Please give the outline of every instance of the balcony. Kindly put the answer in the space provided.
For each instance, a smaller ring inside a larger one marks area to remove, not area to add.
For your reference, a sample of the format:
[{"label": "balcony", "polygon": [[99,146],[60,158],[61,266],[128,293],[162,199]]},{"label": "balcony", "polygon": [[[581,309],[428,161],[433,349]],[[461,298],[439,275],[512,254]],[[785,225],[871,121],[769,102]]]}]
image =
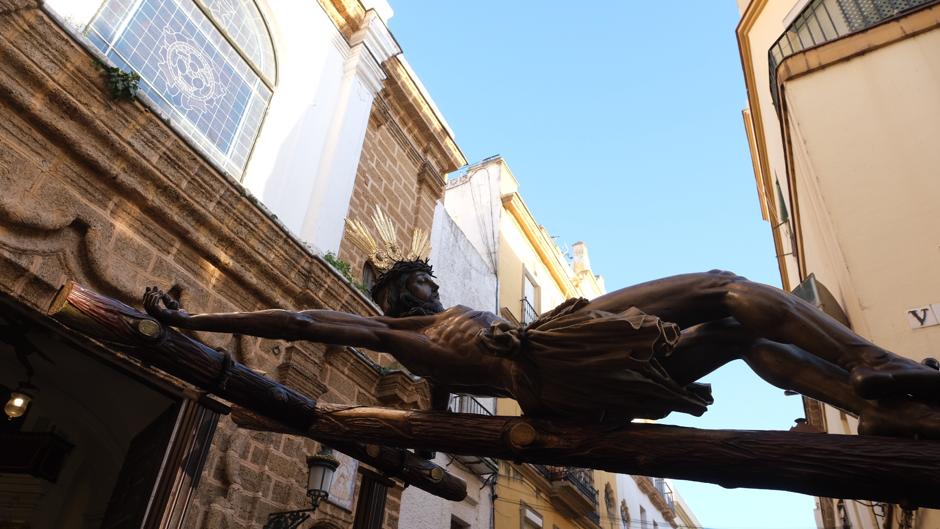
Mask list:
[{"label": "balcony", "polygon": [[675,512],[674,497],[671,488],[665,480],[661,478],[654,478],[653,483],[655,488],[665,504],[666,508],[673,513]]},{"label": "balcony", "polygon": [[456,413],[461,413],[485,415],[492,416],[493,412],[472,395],[458,394],[451,394],[447,410]]},{"label": "balcony", "polygon": [[526,325],[531,323],[539,317],[538,313],[533,306],[530,300],[525,297],[521,299],[521,309],[522,319],[521,324]]},{"label": "balcony", "polygon": [[593,485],[592,470],[538,465],[533,465],[552,485],[551,497],[552,501],[560,504],[578,516],[586,516],[592,519],[599,519],[598,508],[598,492]]},{"label": "balcony", "polygon": [[938,0],[812,0],[800,13],[783,34],[769,50],[769,67],[770,87],[775,107],[779,110],[779,97],[776,76],[776,69],[787,57],[851,34],[865,30],[924,6],[938,2]]},{"label": "balcony", "polygon": [[640,489],[660,512],[665,520],[674,526],[676,517],[674,496],[670,486],[663,478],[653,478],[642,476],[634,476],[634,479],[637,483]]},{"label": "balcony", "polygon": [[[458,394],[451,394],[448,406],[448,410],[455,413],[463,413],[485,415],[493,415],[489,408],[474,397],[470,395]],[[474,473],[480,476],[492,474],[498,471],[498,465],[496,461],[490,458],[464,455],[454,455],[454,459],[458,461]]]}]

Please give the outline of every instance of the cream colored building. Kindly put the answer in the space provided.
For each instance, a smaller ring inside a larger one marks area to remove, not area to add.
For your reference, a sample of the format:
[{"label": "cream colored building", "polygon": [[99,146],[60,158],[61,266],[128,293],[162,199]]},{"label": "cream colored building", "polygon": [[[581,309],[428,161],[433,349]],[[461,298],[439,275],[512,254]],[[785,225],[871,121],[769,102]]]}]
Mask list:
[{"label": "cream colored building", "polygon": [[[573,245],[573,265],[547,232],[534,218],[519,193],[519,185],[505,161],[497,156],[469,166],[463,175],[449,182],[443,203],[447,213],[497,272],[498,294],[495,300],[502,318],[524,325],[572,296],[595,297],[603,293],[603,282],[591,272],[587,250],[583,242]],[[595,474],[592,470],[560,468],[501,461],[495,478],[494,529],[599,529],[598,493],[595,487]],[[500,398],[495,409],[499,415],[518,415],[522,412],[514,400]]]},{"label": "cream colored building", "polygon": [[[783,285],[850,325],[857,332],[884,347],[916,360],[940,355],[940,326],[936,310],[940,310],[940,191],[940,151],[936,147],[940,131],[940,6],[936,1],[912,0],[737,0],[742,16],[737,32],[749,103],[743,114],[763,216],[771,225]],[[827,498],[817,500],[818,527],[940,527],[940,513],[921,511],[908,521],[897,507]],[[805,399],[808,423],[831,433],[855,433],[857,418],[830,407]]]},{"label": "cream colored building", "polygon": [[[503,318],[521,325],[528,323],[571,297],[593,298],[606,293],[603,278],[593,273],[586,244],[582,242],[573,243],[568,254],[556,244],[549,231],[537,222],[520,194],[519,183],[504,160],[496,155],[468,167],[461,176],[449,181],[444,200],[446,212],[492,269],[497,270],[498,311]],[[675,528],[685,526],[676,497],[665,480],[588,470],[502,462],[495,478],[494,529],[586,529]],[[522,411],[512,399],[497,399],[498,415],[518,415]],[[471,278],[474,270],[467,270],[464,275]]]}]

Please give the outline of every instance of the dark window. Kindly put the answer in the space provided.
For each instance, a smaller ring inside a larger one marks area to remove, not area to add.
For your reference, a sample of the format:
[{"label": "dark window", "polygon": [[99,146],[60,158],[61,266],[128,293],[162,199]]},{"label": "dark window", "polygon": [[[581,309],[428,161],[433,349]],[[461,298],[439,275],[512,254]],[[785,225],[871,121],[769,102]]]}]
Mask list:
[{"label": "dark window", "polygon": [[385,508],[388,489],[391,483],[380,475],[365,469],[360,469],[362,474],[354,522],[353,529],[381,529],[384,520]]}]

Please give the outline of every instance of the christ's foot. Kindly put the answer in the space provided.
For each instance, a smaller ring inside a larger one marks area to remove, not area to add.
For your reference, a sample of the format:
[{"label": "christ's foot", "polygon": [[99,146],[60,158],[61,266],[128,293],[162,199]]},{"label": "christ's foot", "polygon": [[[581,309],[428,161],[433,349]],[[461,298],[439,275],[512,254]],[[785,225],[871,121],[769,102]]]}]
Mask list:
[{"label": "christ's foot", "polygon": [[880,401],[877,406],[863,412],[859,418],[858,434],[863,435],[876,435],[898,437],[910,437],[926,439],[940,439],[940,408],[917,402],[906,400]]},{"label": "christ's foot", "polygon": [[910,395],[921,400],[935,400],[940,398],[940,372],[935,368],[936,360],[930,359],[922,364],[885,352],[877,355],[876,360],[865,365],[860,365],[851,370],[850,380],[854,390],[859,396],[868,399]]}]

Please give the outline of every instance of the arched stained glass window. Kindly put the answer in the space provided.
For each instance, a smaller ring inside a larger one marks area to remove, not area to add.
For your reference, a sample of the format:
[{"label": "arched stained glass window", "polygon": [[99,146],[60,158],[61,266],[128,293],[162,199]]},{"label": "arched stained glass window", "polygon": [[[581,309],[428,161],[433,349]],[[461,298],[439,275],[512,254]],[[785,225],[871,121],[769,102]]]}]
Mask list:
[{"label": "arched stained glass window", "polygon": [[215,20],[230,38],[234,40],[242,52],[269,81],[273,81],[275,77],[274,53],[263,18],[256,5],[252,1],[236,0],[202,0],[203,5],[207,8]]},{"label": "arched stained glass window", "polygon": [[242,174],[271,96],[275,74],[274,52],[269,35],[257,7],[251,0],[177,0],[107,0],[88,27],[85,34],[116,66],[138,72],[142,79],[141,90],[171,117],[173,123],[220,166],[235,175]]}]

